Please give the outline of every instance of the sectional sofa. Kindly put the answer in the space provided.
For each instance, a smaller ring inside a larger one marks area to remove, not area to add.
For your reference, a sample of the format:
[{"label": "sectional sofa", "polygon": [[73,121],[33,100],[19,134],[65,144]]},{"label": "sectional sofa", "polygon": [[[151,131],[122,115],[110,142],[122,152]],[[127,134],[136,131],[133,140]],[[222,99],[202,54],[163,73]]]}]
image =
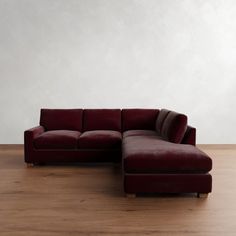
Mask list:
[{"label": "sectional sofa", "polygon": [[212,190],[212,178],[209,172],[212,168],[212,161],[210,157],[195,146],[196,140],[196,129],[188,125],[186,115],[165,109],[62,109],[41,109],[40,122],[39,126],[25,131],[24,136],[25,160],[28,166],[45,163],[68,162],[122,162],[123,180],[125,193],[130,197],[134,197],[138,193],[150,193],[154,192],[161,193],[187,193],[194,192],[201,196],[205,196]]}]

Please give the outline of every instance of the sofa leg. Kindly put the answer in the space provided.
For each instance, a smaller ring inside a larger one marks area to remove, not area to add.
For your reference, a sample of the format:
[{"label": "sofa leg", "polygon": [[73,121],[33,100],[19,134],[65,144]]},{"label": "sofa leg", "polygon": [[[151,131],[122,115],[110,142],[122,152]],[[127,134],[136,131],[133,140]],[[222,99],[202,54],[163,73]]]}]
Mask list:
[{"label": "sofa leg", "polygon": [[136,198],[136,194],[130,194],[126,193],[126,197],[129,198]]},{"label": "sofa leg", "polygon": [[200,198],[207,198],[208,197],[208,193],[197,193],[197,197]]},{"label": "sofa leg", "polygon": [[34,164],[32,163],[26,163],[27,167],[29,168],[34,166]]}]

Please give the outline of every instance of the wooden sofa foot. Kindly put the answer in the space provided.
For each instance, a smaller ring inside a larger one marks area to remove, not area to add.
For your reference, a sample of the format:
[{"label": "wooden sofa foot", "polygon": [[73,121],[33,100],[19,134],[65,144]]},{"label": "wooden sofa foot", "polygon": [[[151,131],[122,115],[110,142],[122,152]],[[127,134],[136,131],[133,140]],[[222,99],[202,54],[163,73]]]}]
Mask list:
[{"label": "wooden sofa foot", "polygon": [[129,198],[136,198],[136,194],[126,194],[126,197]]},{"label": "wooden sofa foot", "polygon": [[208,193],[197,193],[197,197],[200,198],[207,198],[208,197]]},{"label": "wooden sofa foot", "polygon": [[27,167],[29,168],[34,166],[34,164],[32,163],[26,163]]}]

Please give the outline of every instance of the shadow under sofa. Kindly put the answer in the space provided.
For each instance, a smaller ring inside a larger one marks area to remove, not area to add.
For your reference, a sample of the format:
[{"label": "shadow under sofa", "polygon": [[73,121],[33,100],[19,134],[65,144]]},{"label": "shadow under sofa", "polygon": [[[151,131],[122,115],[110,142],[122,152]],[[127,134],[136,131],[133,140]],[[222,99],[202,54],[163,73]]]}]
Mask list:
[{"label": "shadow under sofa", "polygon": [[25,162],[29,165],[44,164],[52,162],[122,162],[122,166],[124,186],[124,190],[129,196],[133,196],[138,193],[152,192],[165,193],[195,192],[199,194],[211,192],[212,183],[212,179],[209,173],[212,167],[212,160],[195,146],[196,138],[196,129],[187,124],[187,116],[165,109],[62,109],[41,109],[40,120],[39,126],[25,131],[24,135],[25,149]]}]

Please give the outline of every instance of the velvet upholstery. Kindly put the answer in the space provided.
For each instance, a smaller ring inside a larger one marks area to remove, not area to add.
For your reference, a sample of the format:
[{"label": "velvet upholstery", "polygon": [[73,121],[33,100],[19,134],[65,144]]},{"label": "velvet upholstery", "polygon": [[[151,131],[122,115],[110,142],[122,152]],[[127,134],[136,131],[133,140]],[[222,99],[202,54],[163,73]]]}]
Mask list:
[{"label": "velvet upholstery", "polygon": [[43,126],[36,126],[36,127],[29,129],[24,132],[24,158],[26,163],[34,163],[35,161],[34,145],[33,143],[35,138],[42,134],[45,130]]},{"label": "velvet upholstery", "polygon": [[167,116],[170,111],[166,109],[161,109],[156,120],[155,128],[157,133],[160,135],[161,135],[161,132],[163,124]]},{"label": "velvet upholstery", "polygon": [[130,130],[135,130],[139,129],[144,130],[154,130],[156,121],[159,111],[158,109],[123,109],[122,112],[122,129],[123,131]]},{"label": "velvet upholstery", "polygon": [[46,131],[47,130],[73,130],[82,131],[82,118],[83,110],[81,109],[41,109],[40,121],[40,125],[44,127]]},{"label": "velvet upholstery", "polygon": [[121,149],[121,145],[122,137],[121,133],[117,131],[107,130],[96,130],[92,131],[87,131],[85,132],[79,137],[78,148],[85,149]]},{"label": "velvet upholstery", "polygon": [[196,174],[192,173],[188,174],[170,174],[166,173],[160,174],[141,174],[143,173],[136,174],[132,174],[124,173],[124,191],[131,194],[144,193],[208,193],[212,191],[212,178],[210,174]]},{"label": "velvet upholstery", "polygon": [[108,130],[121,131],[121,110],[119,109],[85,109],[83,115],[83,131],[100,130]]},{"label": "velvet upholstery", "polygon": [[163,126],[161,130],[161,136],[168,141],[176,143],[181,143],[187,128],[187,116],[183,114],[178,113],[171,111],[170,111],[164,121]]},{"label": "velvet upholstery", "polygon": [[123,140],[123,157],[124,171],[130,173],[206,173],[210,171],[212,167],[212,160],[204,153],[197,148],[191,145],[177,144],[158,139],[154,136],[131,136],[133,137],[128,137]]},{"label": "velvet upholstery", "polygon": [[181,143],[186,144],[194,145],[195,147],[196,143],[196,128],[189,126],[187,126],[187,129]]},{"label": "velvet upholstery", "polygon": [[125,138],[131,136],[158,136],[156,131],[150,130],[130,130],[123,132],[123,138]]},{"label": "velvet upholstery", "polygon": [[70,162],[72,163],[85,162],[83,163],[95,162],[99,163],[104,162],[114,163],[122,161],[121,160],[121,150],[115,149],[53,149],[55,150],[49,149],[39,149],[41,150],[34,149],[36,150],[32,150],[32,155],[28,158],[24,160],[28,163],[32,163],[36,164],[41,163],[51,163],[56,164],[60,163],[61,164]]},{"label": "velvet upholstery", "polygon": [[77,147],[77,145],[78,139],[81,133],[77,131],[63,130],[55,130],[51,131],[48,131],[43,133],[36,138],[34,140],[34,147],[37,149],[76,149]]},{"label": "velvet upholstery", "polygon": [[212,191],[212,178],[209,172],[212,167],[212,162],[209,156],[201,151],[195,146],[196,142],[196,129],[187,125],[187,118],[185,115],[164,109],[160,111],[157,109],[126,109],[122,110],[116,109],[41,109],[40,126],[25,131],[24,136],[25,162],[37,164],[41,163],[74,162],[118,162],[122,160],[122,165],[124,189],[125,193],[166,192],[170,193],[189,192],[207,193]]}]

